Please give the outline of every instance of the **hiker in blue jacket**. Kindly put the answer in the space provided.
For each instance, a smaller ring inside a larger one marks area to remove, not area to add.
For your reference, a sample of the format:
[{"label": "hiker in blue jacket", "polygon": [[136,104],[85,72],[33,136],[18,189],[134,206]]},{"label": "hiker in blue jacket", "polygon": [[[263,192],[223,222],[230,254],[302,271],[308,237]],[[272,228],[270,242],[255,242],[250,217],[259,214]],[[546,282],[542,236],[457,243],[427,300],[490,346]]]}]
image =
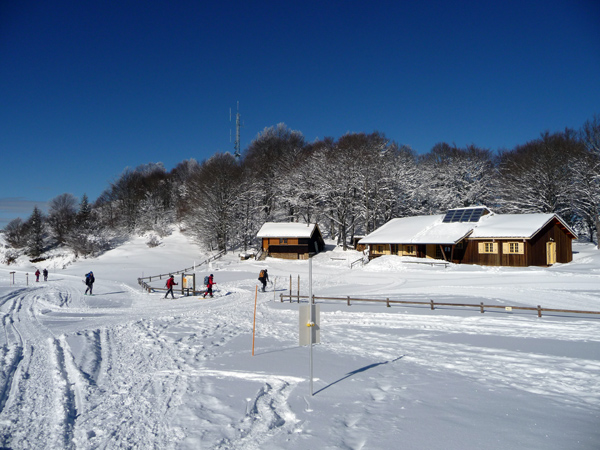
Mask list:
[{"label": "hiker in blue jacket", "polygon": [[87,294],[89,290],[89,295],[92,295],[93,285],[94,281],[95,283],[95,279],[93,274],[94,273],[90,271],[86,276],[85,283],[87,287],[84,295],[88,295]]}]

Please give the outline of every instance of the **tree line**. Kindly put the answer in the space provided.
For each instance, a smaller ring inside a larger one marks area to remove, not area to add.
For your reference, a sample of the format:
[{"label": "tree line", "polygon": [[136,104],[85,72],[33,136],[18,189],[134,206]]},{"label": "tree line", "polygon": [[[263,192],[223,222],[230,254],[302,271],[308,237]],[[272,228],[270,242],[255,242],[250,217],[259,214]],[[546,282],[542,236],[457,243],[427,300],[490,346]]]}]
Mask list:
[{"label": "tree line", "polygon": [[594,116],[578,130],[567,129],[556,133],[544,132],[538,138],[509,150],[493,151],[473,145],[462,147],[445,143],[436,144],[427,154],[416,154],[409,146],[400,146],[380,133],[349,133],[337,139],[325,138],[308,144],[300,131],[291,130],[283,124],[264,129],[244,151],[239,160],[229,153],[218,153],[203,161],[184,160],[169,172],[161,163],[150,163],[127,169],[91,204],[85,194],[80,202],[71,194],[63,194],[50,201],[47,216],[36,207],[28,220],[15,219],[4,228],[8,245],[36,258],[51,246],[64,245],[82,257],[99,252],[132,233],[151,233],[149,245],[166,235],[174,223],[209,250],[248,249],[256,245],[256,234],[265,221],[318,223],[324,233],[346,249],[353,237],[368,234],[392,218],[442,213],[451,208],[484,205],[499,213],[558,213],[582,236],[596,241],[600,227],[600,116]]}]

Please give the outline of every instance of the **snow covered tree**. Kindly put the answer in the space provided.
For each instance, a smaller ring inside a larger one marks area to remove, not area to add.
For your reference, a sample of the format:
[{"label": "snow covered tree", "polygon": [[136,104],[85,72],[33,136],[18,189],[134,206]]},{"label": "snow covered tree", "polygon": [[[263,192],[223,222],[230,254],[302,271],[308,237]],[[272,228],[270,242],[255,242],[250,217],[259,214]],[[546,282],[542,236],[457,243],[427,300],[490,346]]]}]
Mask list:
[{"label": "snow covered tree", "polygon": [[235,210],[242,187],[240,182],[241,176],[241,167],[230,153],[215,155],[200,165],[198,170],[190,176],[187,182],[188,195],[194,204],[187,219],[197,239],[211,249],[216,248],[226,252],[233,232],[236,226],[235,220]]},{"label": "snow covered tree", "polygon": [[381,186],[380,190],[381,196],[376,217],[377,221],[374,225],[375,229],[393,218],[414,215],[418,213],[416,205],[417,195],[421,181],[416,163],[416,156],[413,150],[407,146],[399,147],[393,143],[384,153],[382,160]]},{"label": "snow covered tree", "polygon": [[495,173],[491,151],[471,145],[463,149],[443,142],[435,145],[431,151],[420,158],[419,165],[422,181],[420,196],[421,209],[423,214],[436,214],[454,208],[485,204],[489,205],[493,202],[494,196],[492,189]]},{"label": "snow covered tree", "polygon": [[281,188],[278,184],[287,176],[297,157],[305,146],[305,140],[300,132],[288,129],[285,124],[281,123],[275,127],[265,128],[250,145],[244,155],[243,164],[252,176],[257,196],[255,200],[260,207],[262,222],[276,220],[275,214],[278,206],[282,206],[283,212],[288,208],[284,205],[279,205]]},{"label": "snow covered tree", "polygon": [[584,155],[577,162],[573,168],[576,174],[573,189],[573,205],[576,215],[579,216],[592,241],[596,238],[596,243],[600,245],[600,131],[600,116],[596,115],[593,119],[586,121],[581,130],[579,136],[586,150]]},{"label": "snow covered tree", "polygon": [[318,167],[316,175],[321,182],[320,199],[323,205],[323,214],[332,223],[332,235],[337,237],[337,243],[347,249],[349,235],[353,229],[358,216],[358,194],[360,179],[359,175],[361,162],[358,156],[360,148],[359,140],[353,134],[348,134],[339,139],[333,146],[326,142],[320,148],[321,163]]},{"label": "snow covered tree", "polygon": [[68,233],[76,223],[77,208],[76,210],[77,200],[73,195],[68,193],[64,193],[52,199],[49,203],[49,210],[47,220],[51,235],[57,242],[61,244],[65,242],[65,238]]},{"label": "snow covered tree", "polygon": [[25,224],[21,218],[15,218],[8,223],[4,229],[4,232],[7,243],[14,248],[18,249],[26,246],[27,240],[27,228]]},{"label": "snow covered tree", "polygon": [[36,258],[40,257],[44,250],[44,244],[45,230],[44,217],[39,208],[36,205],[31,215],[25,224],[27,232],[27,240],[26,249],[27,255],[33,258]]},{"label": "snow covered tree", "polygon": [[574,182],[573,164],[581,156],[583,148],[581,142],[573,131],[568,129],[564,132],[552,134],[545,132],[539,139],[517,147],[513,150],[501,153],[499,159],[498,192],[502,211],[512,213],[557,213],[569,222],[572,222],[573,211],[571,207],[572,189]]}]

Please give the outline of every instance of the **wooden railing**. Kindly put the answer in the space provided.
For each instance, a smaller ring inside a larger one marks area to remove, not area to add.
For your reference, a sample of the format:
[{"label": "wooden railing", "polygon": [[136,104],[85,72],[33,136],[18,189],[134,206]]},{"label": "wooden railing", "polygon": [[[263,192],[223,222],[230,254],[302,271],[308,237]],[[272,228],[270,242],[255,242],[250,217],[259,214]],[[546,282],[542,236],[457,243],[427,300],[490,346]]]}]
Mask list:
[{"label": "wooden railing", "polygon": [[[416,301],[396,300],[387,298],[383,299],[353,298],[349,296],[345,297],[325,297],[313,295],[313,304],[315,300],[322,300],[345,301],[349,307],[352,302],[369,302],[386,303],[386,307],[391,307],[391,304],[422,305],[428,305],[433,311],[436,306],[467,307],[479,308],[480,312],[484,313],[486,309],[504,309],[505,311],[520,310],[533,311],[537,312],[538,317],[542,317],[542,312],[556,312],[576,314],[591,314],[600,315],[600,311],[591,311],[563,309],[543,308],[539,305],[536,307],[512,306],[490,305],[486,305],[482,302],[478,304],[460,303],[434,302],[434,300],[426,301]],[[292,299],[296,299],[299,304],[300,299],[308,299],[310,296],[302,295],[295,295],[290,292],[289,294],[280,294],[280,301],[283,302],[284,298],[292,302]]]},{"label": "wooden railing", "polygon": [[364,258],[365,257],[362,257],[354,261],[350,264],[350,268],[352,269],[353,268],[357,265],[361,264],[363,267],[365,263]]},{"label": "wooden railing", "polygon": [[161,280],[170,276],[184,273],[192,271],[196,268],[220,258],[225,254],[224,249],[218,253],[191,267],[167,273],[138,278],[138,283],[142,288],[148,292],[150,292],[153,290],[167,290],[164,288],[151,287],[149,283],[154,279],[158,279]]}]

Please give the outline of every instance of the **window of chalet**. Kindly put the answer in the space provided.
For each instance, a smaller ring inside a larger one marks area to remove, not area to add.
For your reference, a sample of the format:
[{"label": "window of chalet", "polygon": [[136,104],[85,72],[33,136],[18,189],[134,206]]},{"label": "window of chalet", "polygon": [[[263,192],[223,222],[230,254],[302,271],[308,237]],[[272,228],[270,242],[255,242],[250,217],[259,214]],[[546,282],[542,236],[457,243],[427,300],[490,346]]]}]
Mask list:
[{"label": "window of chalet", "polygon": [[490,242],[480,242],[478,248],[479,246],[479,253],[482,254],[497,254],[498,252],[498,243]]},{"label": "window of chalet", "polygon": [[506,254],[524,254],[524,243],[522,242],[506,242],[504,243],[503,244],[503,253]]},{"label": "window of chalet", "polygon": [[383,253],[384,251],[384,246],[382,245],[378,245],[374,247],[376,247],[376,252],[379,253]]},{"label": "window of chalet", "polygon": [[288,242],[288,238],[279,238],[279,243],[282,244],[287,244]]},{"label": "window of chalet", "polygon": [[405,245],[404,247],[404,251],[405,255],[412,256],[416,256],[416,246],[412,245]]}]

